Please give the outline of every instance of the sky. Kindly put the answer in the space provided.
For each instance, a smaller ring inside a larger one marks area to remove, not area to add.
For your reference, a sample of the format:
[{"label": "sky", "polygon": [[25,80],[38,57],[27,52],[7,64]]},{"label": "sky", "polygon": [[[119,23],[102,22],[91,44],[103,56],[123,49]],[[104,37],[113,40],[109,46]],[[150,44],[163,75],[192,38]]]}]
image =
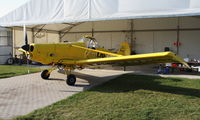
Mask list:
[{"label": "sky", "polygon": [[0,17],[7,14],[8,13],[22,5],[28,1],[31,1],[29,0],[0,0]]}]

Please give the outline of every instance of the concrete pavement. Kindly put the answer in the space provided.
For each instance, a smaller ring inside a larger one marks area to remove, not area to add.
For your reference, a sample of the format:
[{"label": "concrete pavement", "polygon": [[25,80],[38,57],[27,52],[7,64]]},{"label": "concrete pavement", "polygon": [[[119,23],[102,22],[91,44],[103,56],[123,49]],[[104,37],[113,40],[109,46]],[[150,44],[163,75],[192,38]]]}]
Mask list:
[{"label": "concrete pavement", "polygon": [[44,80],[40,78],[40,73],[33,74],[20,76],[9,78],[4,79],[0,79],[0,118],[4,119],[8,119],[21,115],[25,115],[35,110],[46,106],[66,98],[74,94],[85,90],[95,85],[100,84],[106,81],[116,77],[119,75],[127,73],[127,72],[120,71],[106,70],[93,70],[85,69],[87,70],[78,71],[77,78],[78,76],[77,81],[75,86],[69,86],[65,84],[66,75],[60,74],[55,71],[51,73],[50,80]]}]

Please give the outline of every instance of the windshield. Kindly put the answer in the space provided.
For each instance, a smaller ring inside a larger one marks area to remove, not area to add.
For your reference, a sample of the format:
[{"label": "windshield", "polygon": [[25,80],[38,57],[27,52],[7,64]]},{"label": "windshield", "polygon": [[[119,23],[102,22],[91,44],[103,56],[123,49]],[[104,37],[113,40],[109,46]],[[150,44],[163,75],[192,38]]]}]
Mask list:
[{"label": "windshield", "polygon": [[86,44],[87,48],[90,48],[94,49],[98,47],[98,43],[97,42],[94,38],[90,37],[84,37],[79,40],[77,41],[80,42],[84,42]]},{"label": "windshield", "polygon": [[91,40],[88,38],[82,37],[84,38],[79,39],[78,42],[83,42],[85,43]]}]

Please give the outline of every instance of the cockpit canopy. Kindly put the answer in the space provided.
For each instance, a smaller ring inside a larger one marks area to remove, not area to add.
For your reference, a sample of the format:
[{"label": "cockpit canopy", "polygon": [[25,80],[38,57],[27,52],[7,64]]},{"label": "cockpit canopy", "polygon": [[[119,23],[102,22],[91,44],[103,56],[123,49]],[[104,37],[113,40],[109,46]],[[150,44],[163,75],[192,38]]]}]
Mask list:
[{"label": "cockpit canopy", "polygon": [[95,49],[95,48],[99,47],[98,44],[98,43],[95,38],[94,38],[90,36],[87,35],[85,36],[79,40],[77,41],[80,42],[84,42],[85,43],[87,48]]}]

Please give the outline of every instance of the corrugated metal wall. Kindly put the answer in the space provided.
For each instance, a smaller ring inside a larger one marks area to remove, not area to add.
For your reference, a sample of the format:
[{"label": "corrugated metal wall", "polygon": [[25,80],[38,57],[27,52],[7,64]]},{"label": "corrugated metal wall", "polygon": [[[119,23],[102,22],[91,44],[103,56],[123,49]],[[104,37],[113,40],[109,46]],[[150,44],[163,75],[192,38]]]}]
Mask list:
[{"label": "corrugated metal wall", "polygon": [[0,64],[5,64],[8,58],[10,58],[12,55],[12,31],[7,29],[0,28]]}]

